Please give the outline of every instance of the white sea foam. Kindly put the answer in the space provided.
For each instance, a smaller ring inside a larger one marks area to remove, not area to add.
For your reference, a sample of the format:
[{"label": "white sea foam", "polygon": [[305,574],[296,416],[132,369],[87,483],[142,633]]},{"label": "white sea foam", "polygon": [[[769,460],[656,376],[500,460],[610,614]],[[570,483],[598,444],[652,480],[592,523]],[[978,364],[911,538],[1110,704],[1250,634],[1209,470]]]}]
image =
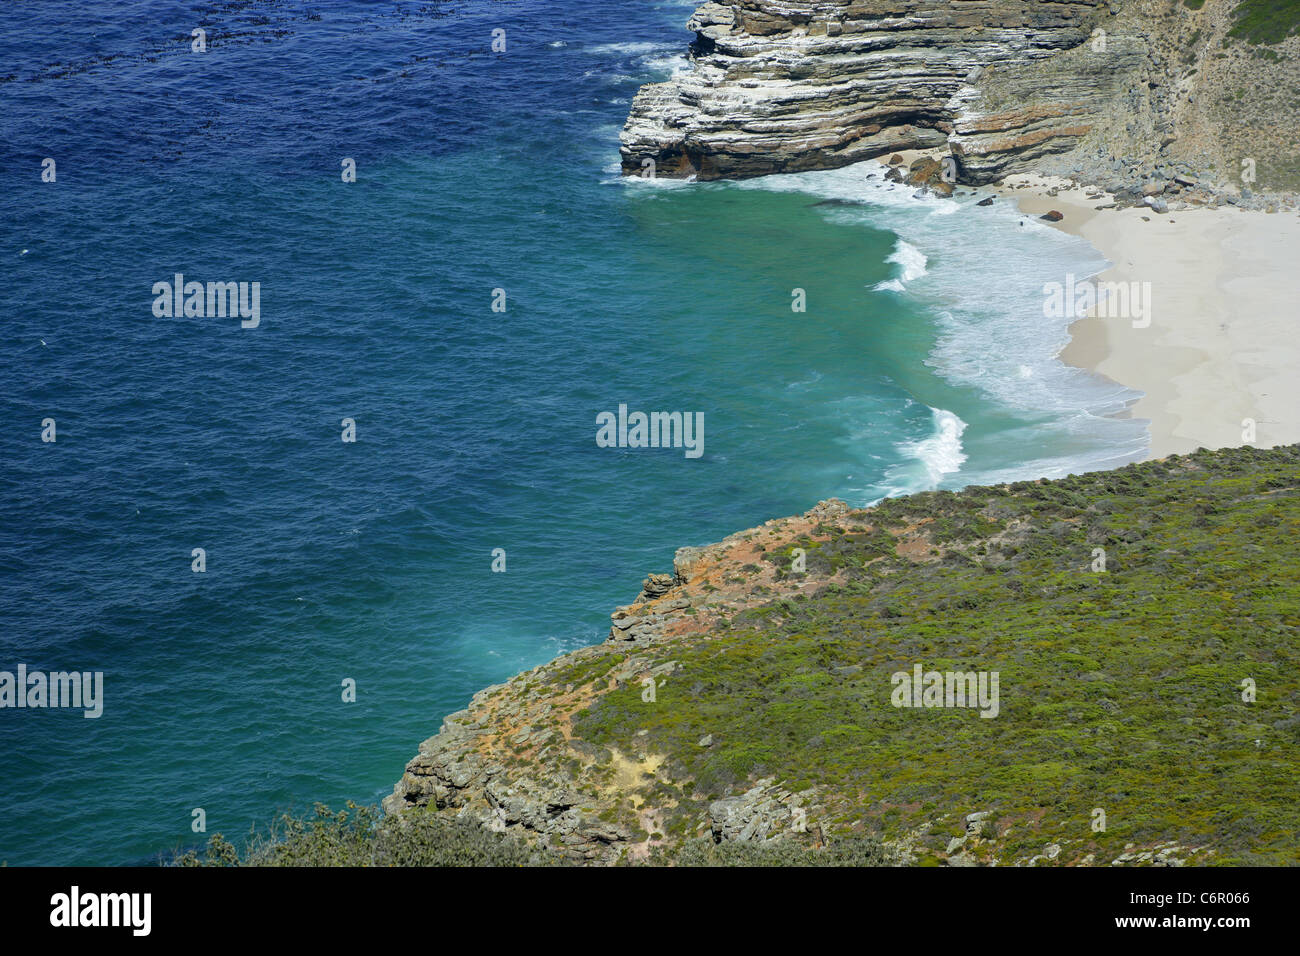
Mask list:
[{"label": "white sea foam", "polygon": [[[873,161],[839,169],[762,177],[728,187],[798,193],[843,201],[818,210],[834,222],[890,229],[900,240],[889,259],[899,273],[873,287],[879,291],[903,292],[937,317],[935,342],[925,362],[947,384],[975,391],[986,401],[1006,409],[1014,416],[994,433],[980,431],[983,444],[966,441],[970,461],[961,472],[962,483],[1004,479],[1008,473],[1023,478],[1109,468],[1141,457],[1149,440],[1145,421],[1112,417],[1140,397],[1140,393],[1063,364],[1057,356],[1068,340],[1072,317],[1044,318],[1042,285],[1068,275],[1093,276],[1109,264],[1089,243],[1018,212],[1014,199],[998,199],[991,207],[975,207],[981,196],[970,193],[950,198],[915,194],[884,179],[884,168]],[[908,261],[923,267],[925,282],[909,285]],[[941,267],[917,258],[921,249],[942,253]]]},{"label": "white sea foam", "polygon": [[674,54],[642,57],[638,60],[639,64],[648,70],[671,79],[690,71],[691,67],[689,59],[683,54]]},{"label": "white sea foam", "polygon": [[903,270],[902,279],[905,283],[926,275],[928,262],[927,258],[918,248],[901,239],[897,242],[895,250],[885,261],[899,264]]},{"label": "white sea foam", "polygon": [[930,408],[930,432],[923,437],[898,442],[893,448],[898,460],[885,470],[884,480],[876,489],[877,497],[868,504],[873,505],[882,498],[899,498],[920,492],[931,492],[958,473],[966,462],[966,452],[962,445],[962,434],[966,432],[966,423],[945,408]]},{"label": "white sea foam", "polygon": [[786,390],[801,390],[819,383],[823,380],[823,376],[821,372],[813,370],[810,377],[805,380],[799,380],[787,383]]},{"label": "white sea foam", "polygon": [[[601,44],[587,48],[587,52],[600,56],[611,56],[621,58],[623,70],[602,77],[611,82],[645,81],[649,79],[666,80],[680,75],[691,70],[690,61],[683,51],[682,45],[676,43],[669,45],[651,42],[626,42]],[[626,70],[633,66],[650,75],[634,76]],[[584,77],[602,75],[600,70],[590,70],[584,73]]]},{"label": "white sea foam", "polygon": [[[934,318],[935,339],[925,362],[944,383],[972,393],[982,405],[1003,409],[994,428],[981,428],[977,437],[955,435],[964,466],[939,476],[945,487],[1036,477],[1051,477],[1113,467],[1142,458],[1150,441],[1145,420],[1116,417],[1142,394],[1062,363],[1057,355],[1069,339],[1070,317],[1055,319],[1043,316],[1043,283],[1098,274],[1110,264],[1087,242],[1019,213],[1013,199],[999,199],[990,207],[975,207],[982,196],[971,193],[946,199],[887,182],[879,163],[865,162],[834,170],[775,175],[737,182],[699,184],[688,188],[766,190],[841,201],[819,206],[819,213],[839,223],[889,229],[900,241],[889,258],[901,273],[874,286],[879,291],[904,292]],[[931,486],[931,471],[912,456],[910,466],[888,476],[877,489],[898,495]],[[908,260],[924,269],[924,282],[907,288]],[[924,453],[940,462],[945,439],[937,434]],[[904,251],[927,249],[942,267]],[[657,180],[656,185],[681,184],[681,180]],[[873,492],[858,488],[865,500]]]},{"label": "white sea foam", "polygon": [[900,267],[901,275],[896,278],[877,283],[874,290],[904,291],[906,284],[927,274],[928,259],[919,249],[902,239],[898,239],[892,254],[886,258],[886,262],[893,263]]},{"label": "white sea foam", "polygon": [[602,184],[618,185],[633,189],[645,189],[668,190],[693,187],[696,181],[694,176],[686,178],[648,177],[643,177],[639,175],[621,175],[621,161],[615,161],[601,168],[603,172],[618,174],[613,178],[602,180]]},{"label": "white sea foam", "polygon": [[899,442],[894,448],[903,459],[886,471],[885,497],[895,497],[938,488],[945,479],[959,471],[967,459],[963,449],[962,437],[968,425],[953,412],[943,409],[931,408],[932,432],[924,438]]},{"label": "white sea foam", "polygon": [[900,450],[913,456],[924,466],[931,487],[937,487],[944,478],[958,471],[966,460],[961,439],[968,425],[952,412],[941,409],[931,409],[935,428],[934,434],[920,441],[903,443]]},{"label": "white sea foam", "polygon": [[596,54],[611,55],[639,55],[664,51],[670,48],[664,44],[652,42],[621,42],[595,45],[587,48],[587,51]]},{"label": "white sea foam", "polygon": [[644,76],[621,72],[607,74],[600,70],[588,70],[583,73],[583,79],[597,78],[605,82],[613,84],[634,83],[641,83],[646,81]]}]

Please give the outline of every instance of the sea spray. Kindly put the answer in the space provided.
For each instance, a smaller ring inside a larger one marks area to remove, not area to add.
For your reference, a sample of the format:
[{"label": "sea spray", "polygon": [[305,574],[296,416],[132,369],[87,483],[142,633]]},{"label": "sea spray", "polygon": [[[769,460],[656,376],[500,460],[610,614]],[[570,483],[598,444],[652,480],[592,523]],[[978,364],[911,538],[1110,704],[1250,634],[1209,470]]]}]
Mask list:
[{"label": "sea spray", "polygon": [[892,254],[885,261],[900,266],[900,276],[877,283],[874,289],[878,291],[904,291],[907,284],[927,274],[928,259],[924,253],[903,239],[899,239]]},{"label": "sea spray", "polygon": [[887,474],[886,497],[895,497],[938,488],[945,478],[957,473],[966,460],[961,439],[968,425],[950,410],[931,408],[931,433],[924,438],[899,442],[895,448],[903,460],[891,468]]},{"label": "sea spray", "polygon": [[[801,193],[820,199],[819,213],[835,223],[890,230],[913,249],[926,250],[925,281],[908,289],[905,277],[908,254],[899,243],[884,261],[900,271],[870,288],[877,292],[908,292],[909,302],[933,315],[933,342],[923,362],[941,379],[973,400],[910,388],[913,394],[934,394],[930,403],[959,411],[967,421],[979,420],[979,434],[965,439],[963,479],[973,482],[1056,476],[1118,466],[1142,458],[1150,441],[1146,422],[1122,415],[1141,393],[1064,364],[1058,355],[1069,340],[1072,316],[1044,317],[1044,284],[1067,275],[1096,276],[1109,264],[1087,241],[1021,215],[1010,203],[978,208],[978,194],[959,198],[919,197],[884,180],[880,163],[864,162],[839,169],[767,176],[735,184],[732,188]],[[914,481],[891,481],[886,490],[892,494],[915,488]],[[990,404],[1004,413],[988,415]]]}]

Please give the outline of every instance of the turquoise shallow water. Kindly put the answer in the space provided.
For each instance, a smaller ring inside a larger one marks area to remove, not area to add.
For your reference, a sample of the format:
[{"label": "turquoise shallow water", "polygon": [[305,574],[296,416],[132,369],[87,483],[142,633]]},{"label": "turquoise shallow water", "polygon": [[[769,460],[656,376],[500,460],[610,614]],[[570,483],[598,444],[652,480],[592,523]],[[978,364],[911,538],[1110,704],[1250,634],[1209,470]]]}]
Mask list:
[{"label": "turquoise shallow water", "polygon": [[[478,688],[604,636],[611,608],[632,599],[645,572],[668,570],[675,547],[706,542],[838,494],[857,504],[924,488],[1109,466],[1141,454],[1141,426],[1101,417],[1129,397],[1053,361],[1065,331],[1041,318],[1041,282],[1101,268],[1090,247],[1005,210],[909,199],[868,167],[735,184],[632,184],[617,177],[617,133],[636,85],[679,68],[687,6],[622,1],[574,4],[560,17],[546,4],[319,4],[314,14],[266,2],[216,14],[205,6],[140,0],[55,11],[29,4],[3,8],[0,230],[4,441],[0,472],[0,669],[103,670],[105,713],[0,710],[0,862],[135,863],[193,841],[191,810],[205,808],[209,831],[240,835],[282,809],[381,797],[424,737]],[[191,278],[261,282],[261,326],[248,330],[229,318],[155,318],[151,287],[179,271]],[[619,407],[703,413],[705,450],[597,448],[596,415]],[[195,60],[182,39],[200,21],[215,39],[207,59]],[[39,181],[43,157],[58,159],[57,183]],[[509,34],[507,54],[490,53],[491,30]],[[340,181],[341,158],[357,159],[357,182]],[[44,418],[58,421],[58,442],[39,441]],[[207,572],[191,572],[192,548],[207,549]],[[341,419],[355,418],[358,441],[341,442]],[[506,573],[491,572],[493,548],[506,549]],[[791,311],[792,289],[805,290],[807,311]],[[344,704],[339,685],[351,678],[359,699]],[[491,310],[496,288],[506,290],[506,312]]]}]

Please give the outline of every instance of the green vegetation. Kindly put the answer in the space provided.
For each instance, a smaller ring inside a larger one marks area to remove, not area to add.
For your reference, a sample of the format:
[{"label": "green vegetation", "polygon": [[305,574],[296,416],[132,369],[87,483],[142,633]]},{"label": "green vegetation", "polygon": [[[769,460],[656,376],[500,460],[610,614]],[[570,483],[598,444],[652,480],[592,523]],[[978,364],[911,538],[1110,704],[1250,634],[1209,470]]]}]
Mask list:
[{"label": "green vegetation", "polygon": [[[1269,450],[1225,449],[1052,481],[1030,481],[887,500],[869,512],[824,511],[820,525],[770,537],[757,562],[736,567],[715,556],[714,575],[743,575],[727,600],[737,605],[709,629],[653,642],[610,643],[586,649],[525,675],[493,699],[503,732],[485,735],[476,756],[566,791],[564,803],[580,813],[566,832],[491,833],[475,821],[420,806],[382,820],[371,807],[285,819],[242,852],[217,835],[205,853],[179,856],[180,865],[525,866],[575,862],[570,834],[598,822],[616,835],[603,862],[690,866],[935,865],[959,850],[977,862],[1109,863],[1125,854],[1171,847],[1176,858],[1196,863],[1297,865],[1300,853],[1300,445]],[[924,671],[998,673],[998,714],[985,718],[977,707],[896,707],[892,675]],[[538,726],[540,700],[552,728],[573,734],[562,749],[526,752],[511,735],[530,702],[529,727]],[[766,821],[780,839],[715,843],[713,801],[736,797],[721,806],[728,821]],[[790,577],[794,548],[806,553],[806,573]],[[801,827],[787,829],[783,807],[801,807]],[[660,674],[655,695],[643,694],[642,674]],[[971,839],[965,818],[980,811]]]},{"label": "green vegetation", "polygon": [[[514,837],[487,831],[474,822],[422,808],[396,818],[381,818],[376,808],[348,803],[346,810],[335,812],[319,804],[310,818],[284,814],[271,834],[252,836],[243,852],[220,834],[214,835],[201,853],[193,850],[177,855],[170,864],[185,867],[361,867],[384,866],[433,867],[517,867],[565,865],[566,861],[548,846],[533,847]],[[710,839],[694,839],[657,851],[650,861],[657,865],[696,866],[850,866],[887,865],[894,861],[875,837],[850,835],[819,849],[795,842],[715,845]]]},{"label": "green vegetation", "polygon": [[1300,0],[1241,0],[1234,12],[1235,22],[1228,35],[1258,44],[1276,44],[1300,30]]},{"label": "green vegetation", "polygon": [[[739,615],[705,637],[675,642],[661,653],[681,666],[650,703],[634,685],[604,694],[574,719],[574,732],[590,745],[669,755],[663,773],[676,804],[664,824],[669,833],[690,833],[710,800],[743,791],[760,777],[774,777],[793,792],[815,787],[833,832],[874,832],[889,838],[944,817],[921,849],[938,854],[969,811],[992,810],[999,827],[998,856],[1007,861],[1040,852],[1047,841],[1068,844],[1069,858],[1114,859],[1128,844],[1209,846],[1220,863],[1300,864],[1300,806],[1294,798],[1300,758],[1300,456],[1295,447],[1265,451],[1230,449],[1069,478],[885,501],[873,515],[879,529],[928,528],[930,554],[883,555],[880,535],[824,528],[828,541],[804,541],[810,575],[838,570],[844,579],[809,599],[783,599]],[[986,720],[974,709],[910,709],[891,706],[891,674],[920,663],[929,671],[999,671],[1001,713]],[[1106,831],[1090,828],[1094,807],[1106,812]],[[1091,570],[1098,549],[1105,549],[1106,571]],[[1257,701],[1242,700],[1248,680],[1258,687]],[[788,548],[768,559],[786,563]]]},{"label": "green vegetation", "polygon": [[1300,191],[1300,156],[1290,158],[1276,157],[1271,161],[1261,161],[1258,173],[1260,180],[1274,188]]},{"label": "green vegetation", "polygon": [[515,867],[559,863],[557,857],[506,835],[489,832],[473,822],[426,810],[414,811],[395,818],[380,818],[377,809],[350,804],[338,813],[318,804],[312,817],[283,816],[270,834],[252,836],[243,852],[218,833],[210,839],[202,855],[193,850],[177,856],[173,863],[179,866],[348,866],[359,867],[382,866],[454,867],[477,866],[502,866]]},{"label": "green vegetation", "polygon": [[717,844],[710,838],[699,838],[687,840],[674,849],[656,852],[651,859],[653,864],[700,867],[739,866],[834,866],[884,866],[895,862],[876,837],[853,835],[834,841],[824,848],[809,848],[804,844],[791,841],[774,841],[766,843],[732,842]]}]

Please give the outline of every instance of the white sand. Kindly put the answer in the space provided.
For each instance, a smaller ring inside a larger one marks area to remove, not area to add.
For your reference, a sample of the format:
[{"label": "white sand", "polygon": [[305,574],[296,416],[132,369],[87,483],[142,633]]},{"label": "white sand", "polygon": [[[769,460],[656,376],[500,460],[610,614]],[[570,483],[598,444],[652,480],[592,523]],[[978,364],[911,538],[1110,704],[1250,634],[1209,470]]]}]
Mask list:
[{"label": "white sand", "polygon": [[[1136,328],[1132,316],[1109,317],[1094,310],[1071,327],[1072,341],[1061,353],[1062,360],[1146,393],[1129,411],[1134,417],[1150,420],[1150,457],[1244,444],[1266,447],[1300,441],[1300,217],[1293,208],[1272,214],[1227,208],[1194,208],[1160,215],[1148,209],[1094,210],[1109,199],[1085,199],[1085,189],[1062,189],[1056,197],[1045,196],[1046,190],[1065,181],[1035,176],[1011,176],[999,193],[1016,199],[1027,216],[1055,209],[1066,216],[1057,226],[1091,241],[1114,265],[1096,280],[1150,283],[1150,327]],[[1254,441],[1246,438],[1246,418],[1255,422]],[[1007,188],[1029,182],[1029,189]]]}]

